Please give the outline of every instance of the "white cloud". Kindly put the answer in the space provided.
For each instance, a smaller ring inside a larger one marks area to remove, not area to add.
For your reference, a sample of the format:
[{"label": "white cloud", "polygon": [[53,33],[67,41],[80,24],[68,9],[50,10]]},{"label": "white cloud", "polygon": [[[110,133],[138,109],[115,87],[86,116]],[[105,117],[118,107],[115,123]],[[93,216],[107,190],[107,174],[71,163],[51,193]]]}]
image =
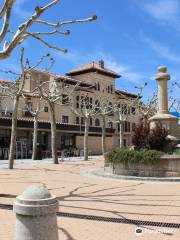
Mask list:
[{"label": "white cloud", "polygon": [[179,5],[178,1],[174,0],[160,0],[158,1],[148,2],[144,5],[144,9],[153,17],[157,19],[167,20],[166,19],[168,18],[173,20],[177,18],[179,14]]},{"label": "white cloud", "polygon": [[154,90],[156,88],[155,83],[154,77],[152,78],[153,77],[150,78],[149,76],[137,71],[134,71],[132,67],[122,64],[109,57],[108,57],[104,59],[107,67],[117,72],[122,75],[123,79],[118,83],[117,81],[117,88],[124,89],[125,91],[127,90],[134,93],[136,92],[137,93],[140,91],[134,88],[136,86],[143,86],[146,81],[148,83],[148,87],[145,87],[144,91],[143,89],[143,100],[146,101],[147,101],[148,98],[151,97]]},{"label": "white cloud", "polygon": [[140,35],[140,36],[142,40],[150,46],[158,56],[159,57],[163,58],[170,61],[180,64],[180,55],[173,53],[171,49],[167,46],[164,45],[159,42],[152,39],[143,34]]},{"label": "white cloud", "polygon": [[[62,59],[66,61],[68,61],[77,66],[83,64],[84,64],[88,61],[90,60],[90,56],[86,55],[88,54],[85,55],[81,53],[77,50],[69,50],[68,53],[64,54],[65,53],[59,53],[58,51],[57,55]],[[92,62],[92,59],[91,60]]]},{"label": "white cloud", "polygon": [[104,57],[107,68],[108,68],[122,75],[122,77],[123,77],[128,81],[135,84],[139,84],[143,82],[144,82],[145,78],[145,76],[143,74],[132,70],[131,67],[127,66],[117,62],[117,61],[114,60],[107,57]]},{"label": "white cloud", "polygon": [[98,51],[95,53],[88,54],[84,54],[78,51],[74,50],[75,51],[71,51],[65,55],[61,54],[59,54],[60,58],[61,58],[70,62],[77,67],[79,66],[93,61],[97,62],[101,59],[103,59],[105,62],[105,67],[110,69],[118,73],[123,77],[129,82],[136,84],[140,84],[143,82],[144,82],[145,77],[142,73],[135,71],[129,66],[122,64],[111,56],[100,51]]},{"label": "white cloud", "polygon": [[147,0],[149,1],[144,0],[142,2],[138,1],[138,5],[155,20],[159,23],[164,24],[180,29],[179,27],[180,15],[180,1],[178,0]]}]

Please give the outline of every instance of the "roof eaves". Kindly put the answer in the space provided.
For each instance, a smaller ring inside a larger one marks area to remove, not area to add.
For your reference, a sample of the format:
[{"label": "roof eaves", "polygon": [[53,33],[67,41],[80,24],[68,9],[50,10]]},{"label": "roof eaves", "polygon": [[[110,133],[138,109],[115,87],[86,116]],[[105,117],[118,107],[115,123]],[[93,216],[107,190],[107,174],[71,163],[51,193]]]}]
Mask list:
[{"label": "roof eaves", "polygon": [[[138,94],[128,93],[130,92],[123,91],[116,89],[115,88],[115,93],[125,95],[131,97],[137,98],[138,96]],[[139,98],[142,98],[142,96],[139,96]]]},{"label": "roof eaves", "polygon": [[84,69],[81,70],[75,71],[73,71],[65,74],[69,76],[74,76],[87,73],[92,72],[97,72],[104,75],[116,78],[120,78],[122,76],[119,74],[115,73],[108,71],[107,71],[103,69],[98,69],[94,67],[90,68]]},{"label": "roof eaves", "polygon": [[77,79],[69,77],[69,76],[64,75],[60,75],[54,80],[64,80],[68,82],[68,81],[72,83],[79,83],[79,86],[89,87],[93,88],[96,87],[92,84],[87,82],[81,81]]}]

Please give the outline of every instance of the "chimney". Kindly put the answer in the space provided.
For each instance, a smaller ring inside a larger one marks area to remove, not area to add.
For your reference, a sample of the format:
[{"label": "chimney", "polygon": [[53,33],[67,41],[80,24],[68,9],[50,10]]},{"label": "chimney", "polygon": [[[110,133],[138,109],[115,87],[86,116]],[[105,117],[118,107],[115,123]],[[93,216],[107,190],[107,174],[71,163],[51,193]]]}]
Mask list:
[{"label": "chimney", "polygon": [[104,60],[100,59],[102,60],[99,60],[99,66],[102,68],[104,68]]}]

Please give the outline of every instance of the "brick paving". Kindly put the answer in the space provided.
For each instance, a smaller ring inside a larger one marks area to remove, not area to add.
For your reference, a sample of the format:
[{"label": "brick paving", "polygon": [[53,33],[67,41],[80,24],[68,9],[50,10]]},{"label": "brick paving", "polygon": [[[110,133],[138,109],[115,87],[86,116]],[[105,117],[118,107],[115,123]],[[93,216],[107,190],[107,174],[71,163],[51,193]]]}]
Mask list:
[{"label": "brick paving", "polygon": [[[60,208],[60,213],[71,214],[85,216],[91,216],[92,220],[87,220],[79,218],[71,218],[67,216],[58,216],[59,235],[61,240],[102,240],[121,240],[141,239],[145,240],[154,239],[158,240],[161,239],[180,239],[180,229],[175,224],[180,224],[180,183],[143,182],[137,181],[129,181],[106,179],[84,176],[80,173],[85,170],[90,169],[96,169],[103,166],[103,161],[100,156],[97,160],[92,159],[86,162],[82,161],[77,161],[73,162],[69,161],[63,162],[58,165],[49,164],[25,165],[16,165],[15,170],[0,169],[0,240],[9,239],[14,239],[15,216],[12,210],[5,208],[11,208],[15,197],[30,185],[34,183],[44,183],[52,193],[56,195],[59,200]],[[146,221],[142,227],[143,231],[142,235],[135,235],[136,224],[126,224],[122,222],[129,220],[135,220],[142,221]],[[103,217],[105,220],[109,218],[123,220],[119,223],[103,221],[98,221],[97,217]],[[159,223],[152,227],[151,221]],[[167,227],[167,223],[170,223],[170,227]]]}]

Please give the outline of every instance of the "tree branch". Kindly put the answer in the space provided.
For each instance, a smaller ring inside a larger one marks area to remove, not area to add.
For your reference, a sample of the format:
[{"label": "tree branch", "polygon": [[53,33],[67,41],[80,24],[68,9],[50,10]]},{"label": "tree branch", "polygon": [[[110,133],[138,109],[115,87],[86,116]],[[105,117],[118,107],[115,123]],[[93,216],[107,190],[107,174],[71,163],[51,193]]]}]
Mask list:
[{"label": "tree branch", "polygon": [[5,0],[3,5],[0,11],[0,19],[2,19],[2,18],[5,14],[8,7],[11,2],[15,2],[11,0]]},{"label": "tree branch", "polygon": [[[56,34],[65,35],[69,35],[70,33],[70,31],[68,30],[63,32],[58,30],[52,30],[54,31],[46,32],[35,32],[33,33],[27,32],[26,31],[27,35],[32,35],[36,36],[41,35],[51,35]],[[26,38],[26,35],[25,36]]]},{"label": "tree branch", "polygon": [[[36,20],[47,10],[61,1],[59,0],[55,0],[51,2],[43,7],[36,7],[35,9],[35,13],[24,23],[20,25],[18,30],[16,32],[11,42],[6,46],[4,47],[6,48],[2,50],[4,51],[0,51],[0,59],[4,59],[8,57],[16,46],[19,44],[21,44],[23,40],[23,37],[27,29],[31,27],[34,22],[34,20]],[[9,1],[12,5],[14,2],[14,0],[13,0],[6,1],[8,5]]]},{"label": "tree branch", "polygon": [[[16,32],[13,37],[11,41],[5,41],[4,47],[3,48],[0,52],[0,59],[4,59],[10,56],[10,55],[14,49],[15,48],[20,44],[22,44],[24,40],[28,37],[30,37],[34,38],[44,44],[48,47],[66,53],[67,51],[66,49],[60,48],[52,45],[47,42],[38,36],[41,35],[45,35],[62,34],[66,35],[70,34],[70,31],[66,30],[68,31],[62,32],[57,30],[48,32],[42,32],[32,33],[28,32],[28,29],[35,23],[40,23],[56,28],[60,27],[64,25],[75,23],[81,23],[96,20],[97,16],[94,16],[90,18],[79,20],[74,20],[58,23],[56,24],[50,23],[46,21],[38,20],[41,15],[50,8],[57,4],[61,0],[56,0],[52,1],[43,7],[36,7],[35,10],[34,14],[25,22],[21,24]],[[1,16],[6,16],[4,24],[0,37],[0,41],[2,41],[8,31],[8,29],[12,7],[15,0],[6,0],[4,5],[1,10],[0,15]]]},{"label": "tree branch", "polygon": [[7,4],[9,5],[7,6],[4,18],[4,20],[2,28],[0,35],[0,43],[2,42],[8,30],[11,16],[12,8],[13,4],[13,1],[12,0],[9,2],[12,2],[11,4]]},{"label": "tree branch", "polygon": [[27,35],[32,36],[30,37],[34,38],[42,43],[48,47],[48,48],[58,50],[56,51],[60,51],[64,53],[67,53],[67,49],[63,49],[52,45],[47,42],[41,38],[37,36],[30,33],[27,33]]},{"label": "tree branch", "polygon": [[97,16],[95,15],[89,18],[78,20],[73,20],[67,21],[56,23],[51,23],[46,21],[40,20],[34,20],[35,23],[44,24],[44,25],[56,28],[59,28],[63,26],[63,25],[67,25],[77,23],[82,23],[89,22],[93,21],[97,19]]}]

